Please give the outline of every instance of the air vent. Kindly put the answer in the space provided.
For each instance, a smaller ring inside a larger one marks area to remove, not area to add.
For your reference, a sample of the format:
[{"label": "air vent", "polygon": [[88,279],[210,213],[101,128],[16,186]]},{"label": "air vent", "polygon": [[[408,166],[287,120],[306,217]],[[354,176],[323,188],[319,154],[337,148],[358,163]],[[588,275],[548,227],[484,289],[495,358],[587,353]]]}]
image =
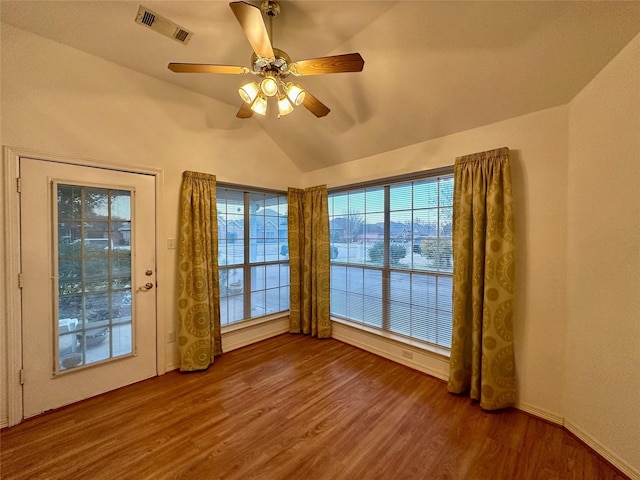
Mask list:
[{"label": "air vent", "polygon": [[144,11],[140,21],[144,24],[150,27],[152,27],[154,22],[155,22],[156,16],[148,11]]},{"label": "air vent", "polygon": [[173,39],[181,43],[185,44],[190,40],[192,33],[164,17],[149,9],[140,5],[135,21],[139,24],[143,25],[163,35]]}]

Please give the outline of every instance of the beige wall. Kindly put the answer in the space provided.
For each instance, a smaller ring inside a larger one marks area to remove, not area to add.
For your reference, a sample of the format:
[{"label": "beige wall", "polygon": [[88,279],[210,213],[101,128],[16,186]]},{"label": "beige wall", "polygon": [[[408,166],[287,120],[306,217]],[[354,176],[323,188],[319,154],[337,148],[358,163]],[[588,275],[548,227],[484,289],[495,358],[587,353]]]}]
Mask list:
[{"label": "beige wall", "polygon": [[568,252],[568,306],[566,354],[565,415],[570,427],[583,431],[628,464],[640,475],[640,36],[638,36],[571,102],[569,118]]}]

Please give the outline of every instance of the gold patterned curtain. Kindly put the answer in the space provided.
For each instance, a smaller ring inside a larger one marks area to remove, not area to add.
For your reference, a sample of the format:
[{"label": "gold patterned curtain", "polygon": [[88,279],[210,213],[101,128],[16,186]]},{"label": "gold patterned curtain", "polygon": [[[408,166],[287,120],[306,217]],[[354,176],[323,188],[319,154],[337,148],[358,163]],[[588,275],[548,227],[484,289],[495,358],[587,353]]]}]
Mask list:
[{"label": "gold patterned curtain", "polygon": [[186,171],[183,174],[179,227],[179,257],[178,282],[179,348],[181,359],[180,367],[181,371],[205,370],[213,361],[215,356],[222,353],[220,330],[220,300],[218,274],[217,239],[216,180],[215,175]]},{"label": "gold patterned curtain", "polygon": [[327,186],[323,185],[304,190],[288,188],[288,234],[290,269],[290,332],[308,334],[320,338],[331,338],[330,305],[330,249]]},{"label": "gold patterned curtain", "polygon": [[454,171],[453,252],[453,330],[448,390],[453,393],[469,392],[471,398],[479,401],[482,408],[492,410],[513,406],[516,400],[516,383],[513,339],[514,239],[512,201],[512,189],[508,151],[507,147],[457,158]]}]

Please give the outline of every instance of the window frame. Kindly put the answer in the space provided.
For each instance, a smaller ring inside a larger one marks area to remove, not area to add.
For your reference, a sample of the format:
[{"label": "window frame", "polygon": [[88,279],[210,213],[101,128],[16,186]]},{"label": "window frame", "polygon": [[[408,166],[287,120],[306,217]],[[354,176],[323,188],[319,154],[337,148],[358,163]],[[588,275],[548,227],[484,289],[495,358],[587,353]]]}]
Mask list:
[{"label": "window frame", "polygon": [[[266,274],[268,266],[278,265],[280,270],[278,289],[286,288],[287,300],[289,300],[290,285],[289,262],[288,255],[282,255],[280,246],[283,239],[288,246],[288,218],[286,225],[286,234],[284,238],[277,236],[272,239],[266,235],[267,229],[263,229],[263,240],[276,240],[278,260],[268,260],[264,258],[260,261],[251,261],[251,227],[247,228],[250,224],[252,214],[250,206],[252,195],[271,195],[284,199],[284,204],[287,205],[287,192],[251,186],[221,182],[216,182],[216,202],[218,206],[220,200],[219,193],[221,189],[230,190],[242,195],[243,202],[242,263],[226,263],[221,263],[220,246],[220,231],[216,240],[218,251],[218,268],[220,275],[220,293],[221,327],[226,330],[231,330],[273,318],[285,317],[289,310],[289,303],[286,309],[270,312],[259,315],[251,316],[253,294],[260,291],[268,292]],[[242,284],[242,293],[234,296],[242,296],[242,319],[231,320],[227,309],[226,321],[223,317],[223,301],[228,301],[230,295],[223,295],[222,280],[222,271],[241,270]],[[265,286],[261,289],[254,290],[253,268],[265,268]],[[287,266],[286,284],[282,284],[282,266]],[[218,219],[223,215],[228,222],[227,212],[217,212]],[[273,242],[262,241],[262,245]],[[227,243],[230,237],[225,236]],[[283,224],[279,223],[278,228]]]},{"label": "window frame", "polygon": [[[390,248],[393,241],[390,229],[391,219],[390,190],[394,185],[432,179],[437,180],[450,177],[453,182],[454,165],[396,176],[383,178],[331,188],[329,190],[329,199],[334,195],[361,190],[365,192],[374,189],[384,189],[384,210],[383,261],[381,265],[369,263],[366,258],[362,263],[345,261],[339,259],[331,259],[331,267],[344,267],[346,272],[350,267],[361,268],[365,275],[367,271],[381,271],[381,301],[382,305],[381,318],[379,327],[368,322],[348,317],[346,313],[348,301],[345,305],[345,315],[336,314],[332,304],[331,311],[332,320],[360,330],[407,344],[431,350],[442,355],[449,356],[450,346],[437,342],[437,332],[435,342],[430,341],[393,330],[390,325],[390,311],[392,307],[391,286],[391,279],[394,273],[403,273],[411,276],[409,282],[413,282],[413,274],[422,275],[429,278],[433,277],[436,284],[436,298],[440,298],[437,292],[438,285],[441,277],[450,278],[452,285],[453,272],[442,271],[438,267],[434,270],[428,269],[415,269],[412,264],[409,268],[390,265]],[[442,312],[438,307],[439,300],[435,300],[433,309],[437,312],[436,317]],[[414,238],[412,235],[409,247],[409,254],[413,253]],[[410,292],[406,304],[412,305]],[[334,212],[329,212],[330,219],[335,216]],[[436,329],[439,322],[437,318],[434,322]],[[412,203],[411,210],[412,216],[415,211]],[[349,287],[344,291],[347,297]],[[438,231],[441,225],[438,218]],[[450,204],[453,209],[453,197]],[[438,201],[438,210],[442,207]],[[363,302],[367,302],[364,295]],[[365,310],[367,305],[363,304]],[[450,323],[448,329],[452,328]]]}]

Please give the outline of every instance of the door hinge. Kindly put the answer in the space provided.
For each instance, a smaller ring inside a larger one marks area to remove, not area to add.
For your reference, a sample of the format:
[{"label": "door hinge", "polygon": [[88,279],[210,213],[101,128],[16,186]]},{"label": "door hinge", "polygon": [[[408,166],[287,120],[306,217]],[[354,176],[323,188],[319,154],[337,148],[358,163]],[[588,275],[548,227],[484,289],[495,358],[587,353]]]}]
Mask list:
[{"label": "door hinge", "polygon": [[24,385],[25,381],[25,374],[24,369],[21,369],[19,372],[19,377],[20,385]]},{"label": "door hinge", "polygon": [[16,181],[17,192],[20,193],[21,193],[22,186],[22,182],[20,177],[19,177],[16,179],[17,183]]},{"label": "door hinge", "polygon": [[23,273],[19,273],[18,276],[18,288],[23,288]]}]

